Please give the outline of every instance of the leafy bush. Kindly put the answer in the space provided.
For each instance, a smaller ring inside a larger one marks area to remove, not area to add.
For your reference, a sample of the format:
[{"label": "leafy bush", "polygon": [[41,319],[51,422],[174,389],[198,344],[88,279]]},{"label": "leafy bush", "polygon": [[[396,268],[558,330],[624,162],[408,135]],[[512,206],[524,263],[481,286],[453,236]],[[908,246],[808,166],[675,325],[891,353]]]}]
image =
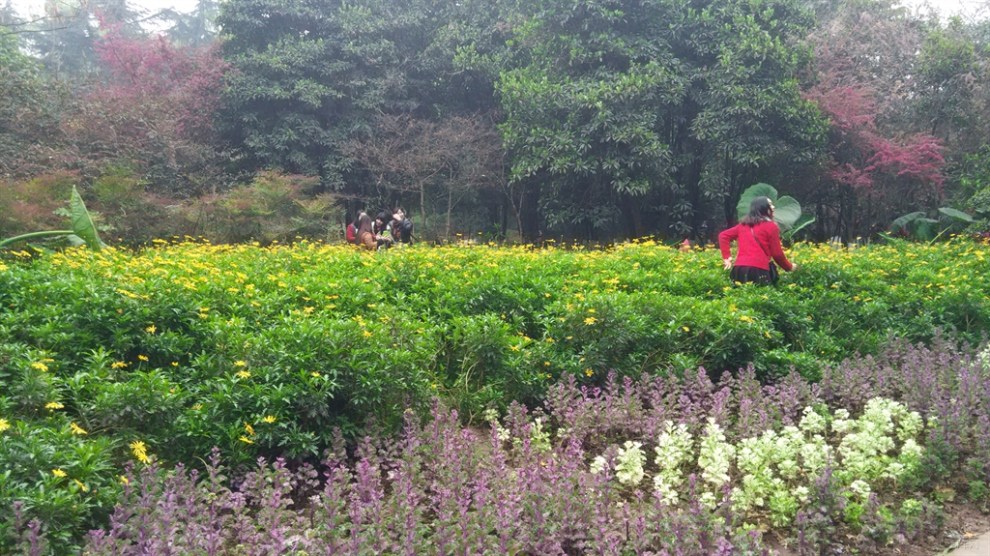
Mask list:
[{"label": "leafy bush", "polygon": [[[737,403],[737,439],[798,421],[801,408],[814,403],[806,379],[821,380],[821,401],[858,413],[873,395],[905,402],[911,409],[941,419],[925,439],[931,482],[951,480],[960,466],[984,465],[990,440],[970,418],[987,414],[983,374],[958,366],[958,349],[950,344],[934,354],[905,350],[874,363],[836,364],[855,353],[875,354],[894,337],[939,344],[942,333],[965,344],[982,340],[988,323],[986,245],[954,239],[937,247],[907,244],[844,250],[798,244],[790,254],[803,265],[778,288],[731,287],[713,251],[680,252],[645,241],[600,251],[472,246],[442,248],[414,247],[375,254],[323,244],[217,246],[190,242],[158,245],[141,251],[75,249],[57,253],[5,251],[0,270],[0,416],[21,439],[53,454],[92,442],[100,494],[117,487],[109,470],[136,456],[131,445],[140,442],[139,459],[193,462],[217,446],[236,474],[260,457],[285,457],[292,466],[316,462],[343,437],[352,441],[363,433],[396,431],[407,410],[422,416],[434,395],[462,411],[458,417],[477,425],[484,409],[512,410],[513,399],[548,411],[541,446],[556,428],[583,435],[581,445],[601,456],[617,441],[652,442],[675,407],[696,436],[704,426],[702,411],[712,411],[723,425]],[[24,526],[6,537],[23,540],[26,523],[40,511],[30,502],[61,461],[45,455],[18,480]],[[64,530],[78,532],[107,507],[100,498],[84,508],[52,508],[45,516],[66,514]],[[875,520],[879,539],[890,522],[861,499],[848,518],[864,528]],[[776,513],[819,528],[790,498],[773,500]],[[711,385],[741,379],[750,393],[736,398]],[[656,386],[647,394],[625,389],[627,381]],[[773,404],[765,401],[760,379],[773,389]],[[608,403],[597,397],[598,388],[609,392]],[[73,434],[73,422],[88,434]]]}]

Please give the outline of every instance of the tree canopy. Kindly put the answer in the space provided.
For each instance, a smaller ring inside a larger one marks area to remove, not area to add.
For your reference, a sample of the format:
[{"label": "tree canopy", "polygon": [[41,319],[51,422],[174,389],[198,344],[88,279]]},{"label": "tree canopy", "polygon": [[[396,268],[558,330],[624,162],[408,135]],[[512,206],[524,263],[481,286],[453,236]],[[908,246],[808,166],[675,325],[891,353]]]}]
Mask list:
[{"label": "tree canopy", "polygon": [[511,230],[525,239],[553,236],[603,240],[641,236],[708,239],[734,218],[734,206],[744,188],[763,181],[799,199],[818,219],[806,232],[818,237],[853,237],[881,231],[901,213],[953,203],[961,210],[985,186],[973,182],[984,164],[990,118],[988,23],[981,21],[941,21],[909,12],[887,0],[812,2],[805,0],[544,0],[533,1],[333,0],[201,0],[192,13],[135,13],[122,0],[50,4],[43,21],[25,22],[11,12],[0,15],[0,88],[0,169],[9,176],[29,176],[47,165],[82,174],[83,185],[116,168],[129,167],[147,193],[183,198],[237,187],[262,170],[317,177],[310,194],[332,194],[341,208],[409,205],[428,224],[419,231],[444,236],[459,230],[503,235]]}]

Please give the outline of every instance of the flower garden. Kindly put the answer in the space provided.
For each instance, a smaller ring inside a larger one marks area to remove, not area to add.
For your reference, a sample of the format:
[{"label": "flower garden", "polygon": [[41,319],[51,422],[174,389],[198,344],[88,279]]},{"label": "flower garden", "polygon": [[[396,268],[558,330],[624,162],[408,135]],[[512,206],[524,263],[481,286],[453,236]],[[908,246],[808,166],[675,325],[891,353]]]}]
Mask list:
[{"label": "flower garden", "polygon": [[324,244],[218,246],[194,241],[161,242],[143,251],[7,252],[0,261],[0,504],[0,553],[172,554],[647,554],[829,553],[837,545],[865,553],[899,548],[940,532],[946,502],[963,502],[985,510],[990,504],[990,297],[990,246],[959,238],[938,245],[904,243],[848,249],[799,244],[788,253],[802,267],[774,289],[730,286],[715,250],[680,251],[644,240],[600,250],[470,245],[397,249],[372,255]]}]

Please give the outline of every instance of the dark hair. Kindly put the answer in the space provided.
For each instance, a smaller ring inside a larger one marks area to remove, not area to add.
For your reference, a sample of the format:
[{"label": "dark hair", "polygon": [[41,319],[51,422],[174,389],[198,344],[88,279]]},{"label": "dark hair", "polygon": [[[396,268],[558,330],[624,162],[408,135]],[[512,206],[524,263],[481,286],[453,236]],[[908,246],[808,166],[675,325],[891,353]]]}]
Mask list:
[{"label": "dark hair", "polygon": [[770,199],[765,196],[760,196],[754,198],[750,204],[749,212],[741,221],[741,223],[749,226],[753,226],[759,223],[772,218],[772,204]]},{"label": "dark hair", "polygon": [[388,212],[383,210],[376,215],[376,219],[379,219],[386,223],[391,221],[392,219],[392,214]]}]

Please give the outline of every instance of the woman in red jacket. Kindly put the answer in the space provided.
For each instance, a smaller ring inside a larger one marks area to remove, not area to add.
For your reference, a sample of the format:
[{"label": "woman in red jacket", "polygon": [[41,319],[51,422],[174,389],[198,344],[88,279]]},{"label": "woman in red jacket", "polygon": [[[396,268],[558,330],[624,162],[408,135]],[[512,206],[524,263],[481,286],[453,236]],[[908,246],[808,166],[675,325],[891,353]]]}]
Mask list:
[{"label": "woman in red jacket", "polygon": [[[772,284],[776,281],[771,276],[770,266],[774,260],[785,271],[794,271],[798,267],[788,260],[783,252],[778,225],[773,220],[774,206],[768,197],[763,196],[752,199],[749,212],[736,226],[719,233],[719,244],[726,271],[731,268],[730,277],[734,282],[749,282],[761,284]],[[732,260],[730,245],[735,240],[738,244],[735,265]]]}]

